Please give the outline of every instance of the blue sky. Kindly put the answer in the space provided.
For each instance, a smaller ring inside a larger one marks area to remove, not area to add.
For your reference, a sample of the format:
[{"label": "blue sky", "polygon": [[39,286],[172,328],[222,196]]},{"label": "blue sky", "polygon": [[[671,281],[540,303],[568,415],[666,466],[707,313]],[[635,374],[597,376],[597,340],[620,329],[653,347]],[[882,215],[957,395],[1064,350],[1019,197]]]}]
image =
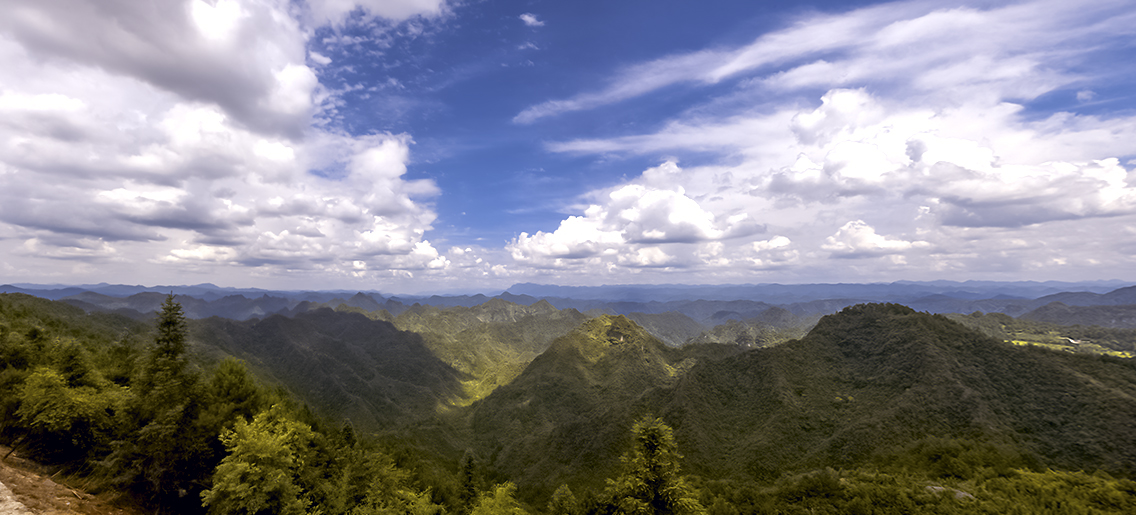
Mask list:
[{"label": "blue sky", "polygon": [[278,288],[354,288],[398,292],[490,290],[521,282],[565,284],[866,282],[904,280],[1136,280],[1136,8],[1130,1],[914,2],[591,2],[395,0],[164,0],[151,3],[13,0],[0,26],[0,278],[2,282],[183,284],[200,283]]}]

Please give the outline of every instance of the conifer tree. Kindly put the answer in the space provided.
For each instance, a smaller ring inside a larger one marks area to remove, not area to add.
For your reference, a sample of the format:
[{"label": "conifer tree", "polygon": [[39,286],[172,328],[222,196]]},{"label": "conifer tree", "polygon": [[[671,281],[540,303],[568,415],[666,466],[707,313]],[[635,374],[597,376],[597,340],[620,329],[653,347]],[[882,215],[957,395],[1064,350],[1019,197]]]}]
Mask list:
[{"label": "conifer tree", "polygon": [[188,390],[196,378],[187,371],[188,360],[186,354],[186,322],[182,307],[174,300],[174,296],[169,294],[163,304],[157,322],[157,333],[139,385],[139,394],[146,399],[144,406],[145,415],[154,415],[153,410],[160,410],[184,401]]},{"label": "conifer tree", "polygon": [[567,484],[562,484],[554,493],[547,506],[547,512],[551,515],[577,515],[581,512],[579,502]]},{"label": "conifer tree", "polygon": [[608,511],[612,513],[653,515],[702,514],[707,513],[697,499],[697,493],[679,474],[679,462],[681,458],[671,428],[658,418],[644,417],[633,426],[633,445],[631,450],[621,458],[624,471],[617,479],[608,479],[608,486],[605,492],[609,499]]},{"label": "conifer tree", "polygon": [[216,436],[216,430],[200,425],[202,395],[197,374],[189,368],[186,353],[186,322],[182,309],[171,293],[164,302],[156,324],[157,333],[147,359],[133,387],[135,397],[132,407],[135,429],[107,460],[114,481],[141,494],[143,498],[157,505],[181,505],[185,498],[200,490],[200,484],[215,464],[210,443]]}]

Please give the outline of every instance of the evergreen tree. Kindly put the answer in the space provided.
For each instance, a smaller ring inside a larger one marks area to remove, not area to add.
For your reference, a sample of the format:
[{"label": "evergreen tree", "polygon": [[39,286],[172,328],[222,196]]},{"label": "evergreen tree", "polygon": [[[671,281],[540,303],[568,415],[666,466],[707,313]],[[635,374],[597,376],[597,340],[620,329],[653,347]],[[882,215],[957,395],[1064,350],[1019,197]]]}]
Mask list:
[{"label": "evergreen tree", "polygon": [[166,298],[156,324],[157,333],[143,368],[132,389],[135,394],[131,411],[135,425],[128,436],[108,459],[112,481],[132,490],[146,500],[159,506],[176,507],[186,505],[184,498],[195,496],[219,459],[211,442],[216,439],[219,428],[201,422],[203,394],[197,373],[189,368],[186,353],[186,321],[181,307],[171,294]]},{"label": "evergreen tree", "polygon": [[634,440],[632,450],[621,457],[624,471],[617,479],[609,479],[605,494],[609,499],[607,509],[611,513],[644,515],[705,514],[705,509],[697,499],[697,493],[679,474],[679,462],[681,458],[671,428],[658,418],[645,417],[636,423],[632,430]]},{"label": "evergreen tree", "polygon": [[552,515],[577,515],[581,512],[579,502],[567,484],[562,484],[554,493],[547,506],[547,512]]},{"label": "evergreen tree", "polygon": [[144,415],[154,416],[157,411],[185,402],[190,389],[195,386],[196,376],[188,371],[188,359],[186,355],[186,322],[182,307],[174,300],[174,296],[169,294],[163,304],[156,325],[157,333],[138,387],[139,396],[144,398],[143,407]]}]

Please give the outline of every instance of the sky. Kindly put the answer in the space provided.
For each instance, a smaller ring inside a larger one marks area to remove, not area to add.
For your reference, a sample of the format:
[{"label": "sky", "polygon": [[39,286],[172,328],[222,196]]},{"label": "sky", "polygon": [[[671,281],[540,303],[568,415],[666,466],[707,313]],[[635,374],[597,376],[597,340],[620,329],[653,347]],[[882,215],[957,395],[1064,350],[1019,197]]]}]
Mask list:
[{"label": "sky", "polygon": [[283,289],[356,289],[407,293],[503,289],[520,282],[564,285],[885,282],[900,280],[1136,280],[1136,5],[1131,0],[915,1],[844,1],[502,0],[6,0],[0,23],[0,283],[198,284]]}]

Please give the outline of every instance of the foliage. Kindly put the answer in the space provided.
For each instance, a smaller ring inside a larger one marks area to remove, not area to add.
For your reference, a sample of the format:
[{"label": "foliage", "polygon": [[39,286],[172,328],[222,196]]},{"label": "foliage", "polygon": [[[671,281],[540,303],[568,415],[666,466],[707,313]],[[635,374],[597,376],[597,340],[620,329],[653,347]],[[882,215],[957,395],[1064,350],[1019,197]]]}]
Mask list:
[{"label": "foliage", "polygon": [[698,501],[696,492],[679,474],[679,460],[683,457],[679,453],[671,428],[658,418],[643,418],[632,427],[633,441],[632,449],[621,458],[624,471],[619,477],[609,480],[604,496],[609,504],[608,508],[612,513],[631,514],[656,514],[660,515],[705,513],[705,509]]},{"label": "foliage", "polygon": [[113,416],[121,408],[124,396],[121,388],[110,386],[100,389],[93,386],[69,384],[64,374],[47,367],[37,367],[26,379],[20,389],[19,404],[16,414],[22,423],[29,431],[30,446],[50,458],[84,457],[105,443],[113,428]]},{"label": "foliage", "polygon": [[211,514],[304,514],[311,501],[301,496],[301,490],[295,479],[304,463],[304,453],[313,436],[310,428],[287,417],[280,406],[275,405],[267,411],[260,414],[250,423],[238,421],[234,429],[225,431],[220,437],[229,454],[221,461],[213,475],[213,487],[201,494],[204,505],[208,506]]},{"label": "foliage", "polygon": [[510,383],[537,355],[546,350],[553,339],[568,333],[587,318],[576,310],[557,310],[546,302],[538,302],[528,307],[496,299],[474,307],[457,307],[446,309],[417,305],[395,317],[392,323],[401,330],[412,331],[422,335],[425,343],[436,356],[467,376],[463,383],[465,398],[456,402],[465,405],[483,398],[498,387]]},{"label": "foliage", "polygon": [[482,493],[471,511],[469,515],[527,515],[527,512],[516,499],[516,485],[509,482],[494,486],[490,491]]},{"label": "foliage", "polygon": [[[462,394],[458,373],[430,352],[436,342],[355,313],[321,311],[244,323],[219,320],[187,321],[171,297],[152,326],[112,315],[88,315],[70,306],[19,295],[0,295],[0,440],[104,488],[122,488],[156,511],[200,512],[199,499],[214,513],[523,513],[527,506],[543,506],[551,513],[680,512],[745,513],[1136,513],[1136,361],[1008,345],[952,321],[894,305],[859,305],[822,319],[805,338],[742,353],[735,344],[667,347],[625,317],[599,316],[549,343],[513,380],[466,408],[447,402]],[[508,305],[454,310],[411,309],[423,327],[436,322],[450,352],[489,363],[492,345],[532,349],[560,327]],[[1115,346],[1120,331],[1062,327],[1059,336]],[[1043,326],[990,315],[969,315],[969,322],[998,323],[997,330],[1039,330]],[[338,402],[362,407],[352,413],[380,413],[358,432],[342,418]],[[303,392],[312,410],[290,398],[286,390],[262,387],[263,379]],[[633,446],[623,448],[633,422]],[[329,421],[314,414],[340,413]]]},{"label": "foliage", "polygon": [[547,513],[551,515],[580,515],[580,503],[567,484],[559,486],[553,494],[547,505]]},{"label": "foliage", "polygon": [[[1063,325],[1021,317],[1017,319],[1001,313],[986,313],[976,312],[969,315],[948,315],[952,320],[992,337],[1020,345],[1032,345],[1064,352],[1112,356],[1130,358],[1136,356],[1136,329],[1109,328],[1092,325]],[[1093,309],[1102,309],[1108,306],[1097,306]]]}]

